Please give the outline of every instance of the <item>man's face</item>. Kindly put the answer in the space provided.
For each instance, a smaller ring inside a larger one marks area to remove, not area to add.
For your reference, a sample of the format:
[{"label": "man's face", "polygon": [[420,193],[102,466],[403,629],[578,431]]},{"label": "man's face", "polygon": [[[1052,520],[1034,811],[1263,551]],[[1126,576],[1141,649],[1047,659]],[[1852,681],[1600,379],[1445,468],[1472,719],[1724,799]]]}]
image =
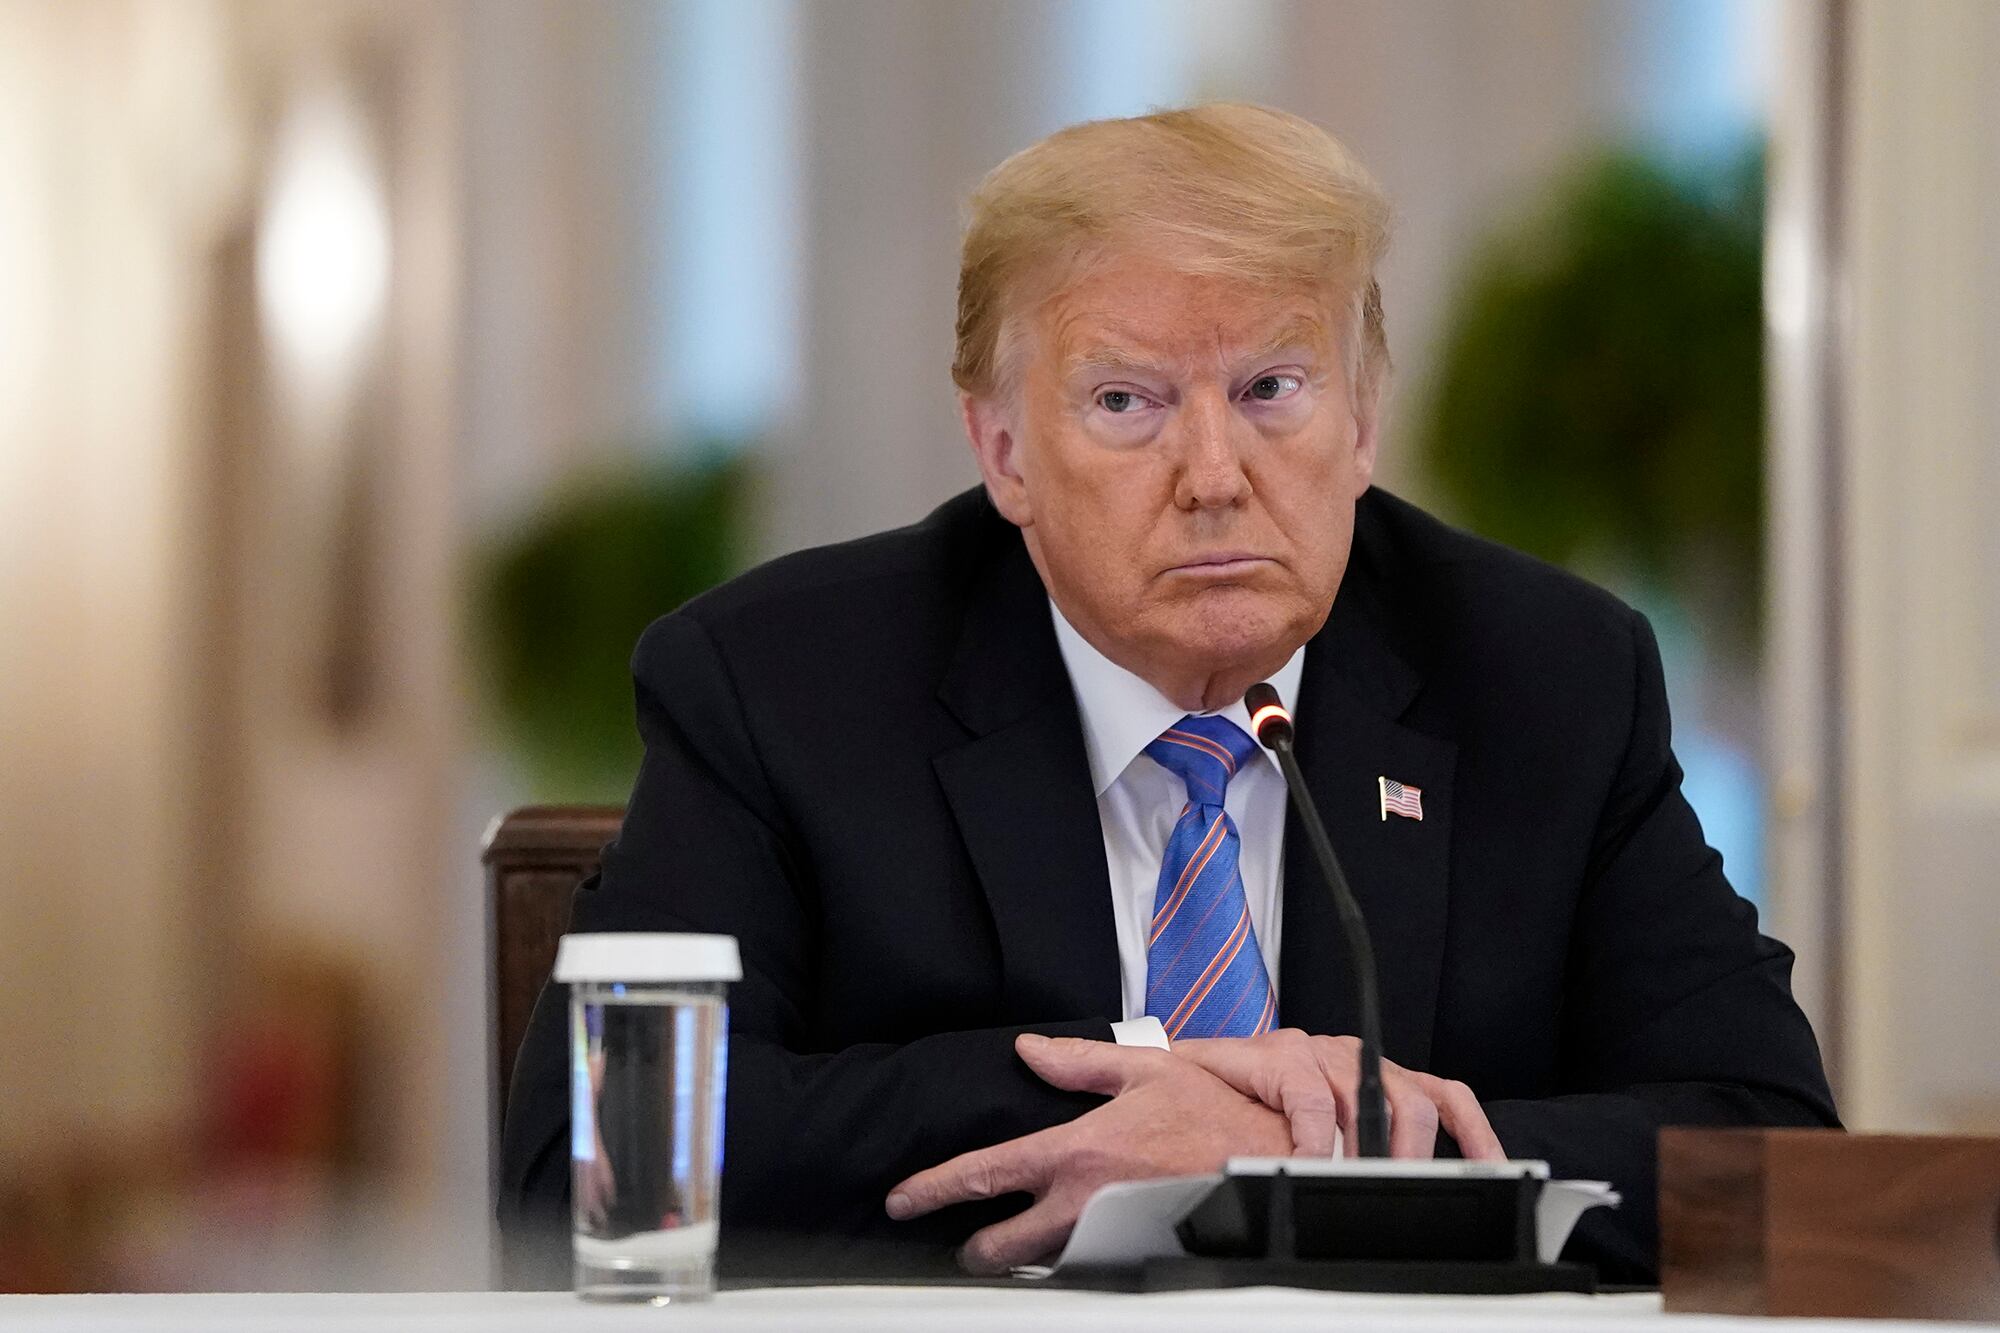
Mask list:
[{"label": "man's face", "polygon": [[1281,664],[1323,624],[1346,566],[1356,499],[1369,485],[1375,454],[1374,422],[1358,420],[1329,304],[1323,292],[1263,289],[1226,279],[1186,275],[1153,258],[1111,259],[1038,308],[1024,330],[1024,363],[1007,401],[966,400],[966,420],[990,493],[1003,514],[1023,529],[1027,547],[1057,606],[1095,647],[1187,707],[1216,707]]}]

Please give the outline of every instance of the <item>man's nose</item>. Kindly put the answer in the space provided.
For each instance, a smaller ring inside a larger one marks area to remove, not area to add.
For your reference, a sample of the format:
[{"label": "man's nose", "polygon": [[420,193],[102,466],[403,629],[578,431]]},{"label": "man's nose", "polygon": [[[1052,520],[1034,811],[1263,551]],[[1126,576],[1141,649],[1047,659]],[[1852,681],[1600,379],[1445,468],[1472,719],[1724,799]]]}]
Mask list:
[{"label": "man's nose", "polygon": [[1235,436],[1236,420],[1226,396],[1215,394],[1196,394],[1186,400],[1179,423],[1182,436],[1182,467],[1177,483],[1176,499],[1182,509],[1223,508],[1240,503],[1249,493],[1249,484]]}]

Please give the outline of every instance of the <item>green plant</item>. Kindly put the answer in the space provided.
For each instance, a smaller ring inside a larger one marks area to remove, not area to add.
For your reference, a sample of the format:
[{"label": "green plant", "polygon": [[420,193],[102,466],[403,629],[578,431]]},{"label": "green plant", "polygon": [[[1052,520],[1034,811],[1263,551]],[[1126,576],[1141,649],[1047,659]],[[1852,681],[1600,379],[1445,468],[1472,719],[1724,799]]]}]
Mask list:
[{"label": "green plant", "polygon": [[632,648],[647,623],[740,569],[750,471],[739,450],[708,450],[715,463],[651,467],[594,475],[564,488],[528,523],[493,543],[480,561],[475,614],[489,699],[504,739],[525,770],[537,800],[622,802],[629,793],[641,749],[634,725],[629,660]]},{"label": "green plant", "polygon": [[1763,419],[1761,289],[1762,153],[1679,171],[1626,151],[1603,155],[1563,179],[1537,214],[1499,233],[1479,251],[1450,311],[1438,369],[1419,426],[1419,449],[1454,515],[1487,536],[1559,563],[1607,567],[1714,608],[1742,629],[1754,623],[1761,560]]}]

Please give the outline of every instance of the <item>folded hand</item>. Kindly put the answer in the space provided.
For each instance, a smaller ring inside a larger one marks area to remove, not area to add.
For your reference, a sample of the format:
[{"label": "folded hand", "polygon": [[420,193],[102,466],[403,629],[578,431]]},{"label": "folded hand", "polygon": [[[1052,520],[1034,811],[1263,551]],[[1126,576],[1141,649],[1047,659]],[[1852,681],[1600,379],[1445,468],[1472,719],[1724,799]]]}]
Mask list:
[{"label": "folded hand", "polygon": [[961,1264],[976,1273],[996,1273],[1053,1256],[1067,1238],[1085,1202],[1099,1186],[1114,1181],[1215,1171],[1231,1155],[1283,1155],[1291,1149],[1291,1134],[1283,1117],[1195,1064],[1164,1051],[1070,1038],[1047,1038],[1027,1033],[1016,1040],[1017,1053],[1043,1080],[1059,1088],[1111,1096],[1112,1100],[1068,1123],[958,1156],[896,1184],[886,1203],[890,1217],[906,1220],[955,1203],[1016,1192],[1030,1193],[1036,1201],[1022,1213],[974,1233],[960,1253]]},{"label": "folded hand", "polygon": [[[1187,1039],[1173,1042],[1173,1054],[1200,1066],[1241,1093],[1286,1114],[1295,1156],[1328,1156],[1333,1153],[1336,1125],[1342,1133],[1345,1155],[1354,1156],[1356,1091],[1359,1075],[1359,1044],[1357,1038],[1317,1036],[1288,1028],[1249,1038]],[[1465,1084],[1402,1068],[1384,1058],[1381,1073],[1390,1117],[1390,1156],[1400,1158],[1431,1158],[1440,1126],[1453,1137],[1465,1159],[1502,1160],[1506,1154],[1476,1097]]]}]

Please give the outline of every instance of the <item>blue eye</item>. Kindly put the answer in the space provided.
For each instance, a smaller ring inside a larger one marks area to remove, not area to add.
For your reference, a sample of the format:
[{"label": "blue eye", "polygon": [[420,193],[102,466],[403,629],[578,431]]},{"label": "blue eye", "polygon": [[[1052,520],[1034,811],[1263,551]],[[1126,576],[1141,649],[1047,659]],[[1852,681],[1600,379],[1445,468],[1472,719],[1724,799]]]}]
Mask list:
[{"label": "blue eye", "polygon": [[1139,406],[1143,400],[1135,393],[1125,390],[1109,390],[1100,395],[1098,399],[1099,405],[1105,410],[1114,414],[1124,414]]},{"label": "blue eye", "polygon": [[1260,401],[1273,401],[1288,396],[1302,387],[1302,381],[1298,376],[1286,374],[1268,374],[1260,377],[1253,381],[1246,392],[1250,398]]}]

